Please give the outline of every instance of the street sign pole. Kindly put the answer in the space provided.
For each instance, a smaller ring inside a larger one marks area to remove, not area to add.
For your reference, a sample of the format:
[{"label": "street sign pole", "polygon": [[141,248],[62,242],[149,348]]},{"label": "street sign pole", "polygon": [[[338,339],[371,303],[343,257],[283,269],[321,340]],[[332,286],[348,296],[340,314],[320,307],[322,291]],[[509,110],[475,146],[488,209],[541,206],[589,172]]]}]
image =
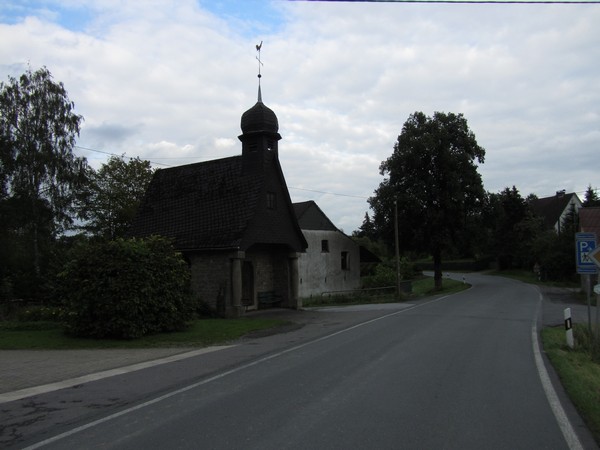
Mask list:
[{"label": "street sign pole", "polygon": [[[586,276],[587,280],[587,298],[588,320],[588,325],[590,333],[592,332],[591,301],[591,275],[597,273],[598,269],[596,261],[589,256],[596,250],[596,233],[578,232],[575,237],[576,239],[576,257],[577,273]],[[598,306],[595,310],[598,311]],[[598,314],[596,314],[597,318],[598,320]]]},{"label": "street sign pole", "polygon": [[[600,311],[599,313],[600,307],[600,283],[593,287],[596,294],[596,338],[600,340]],[[596,247],[591,251],[589,252],[588,256],[589,260],[595,264],[600,269],[600,247]],[[590,282],[590,292],[591,290],[591,280]]]}]

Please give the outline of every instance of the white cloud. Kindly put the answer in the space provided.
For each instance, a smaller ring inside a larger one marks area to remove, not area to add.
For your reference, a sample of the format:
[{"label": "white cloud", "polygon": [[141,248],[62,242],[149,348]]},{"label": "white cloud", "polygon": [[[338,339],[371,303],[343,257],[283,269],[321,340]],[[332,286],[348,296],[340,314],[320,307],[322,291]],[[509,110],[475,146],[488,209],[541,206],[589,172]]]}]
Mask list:
[{"label": "white cloud", "polygon": [[[264,102],[278,114],[281,135],[280,156],[293,201],[314,199],[338,227],[349,233],[361,224],[368,206],[366,199],[380,183],[379,164],[388,157],[405,120],[415,111],[464,113],[480,144],[487,150],[485,162],[480,168],[486,189],[494,192],[515,184],[524,196],[532,192],[544,197],[560,189],[583,192],[589,183],[598,188],[597,153],[600,142],[600,28],[600,5],[442,5],[354,2],[244,2],[235,10],[230,2],[163,1],[96,0],[83,6],[75,0],[29,9],[15,4],[0,15],[0,77],[20,75],[30,62],[32,69],[45,64],[57,80],[63,81],[78,112],[85,117],[79,146],[151,159],[164,164],[182,164],[239,154],[240,116],[256,102],[258,63],[253,45],[263,40],[262,92]],[[338,196],[313,191],[347,194]]]}]

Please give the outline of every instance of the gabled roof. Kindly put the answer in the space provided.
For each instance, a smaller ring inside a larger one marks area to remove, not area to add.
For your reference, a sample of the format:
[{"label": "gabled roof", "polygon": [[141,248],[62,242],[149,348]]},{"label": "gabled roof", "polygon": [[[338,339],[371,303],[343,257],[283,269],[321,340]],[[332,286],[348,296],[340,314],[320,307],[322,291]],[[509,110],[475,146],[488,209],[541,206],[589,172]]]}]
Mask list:
[{"label": "gabled roof", "polygon": [[299,225],[302,230],[321,231],[335,231],[346,237],[359,247],[360,257],[360,263],[376,263],[381,262],[381,259],[366,248],[353,241],[352,239],[336,227],[314,201],[293,203],[293,208]]},{"label": "gabled roof", "polygon": [[131,229],[131,235],[144,236],[155,234],[173,238],[177,249],[236,248],[240,246],[244,230],[254,214],[258,196],[262,186],[262,178],[242,175],[242,156],[237,156],[200,163],[180,166],[156,171],[147,191]]},{"label": "gabled roof", "polygon": [[[272,158],[263,174],[243,170],[243,155],[210,161],[158,170],[153,177],[130,230],[130,235],[140,237],[159,235],[174,239],[174,245],[179,250],[237,249],[246,250],[254,244],[282,244],[294,251],[303,251],[308,245],[296,221],[282,171],[277,158]],[[276,208],[267,209],[267,192],[274,192],[280,199]]]},{"label": "gabled roof", "polygon": [[530,204],[533,212],[544,220],[544,224],[549,228],[555,227],[560,220],[562,215],[569,206],[572,201],[576,202],[576,208],[582,207],[576,193],[565,193],[562,191],[553,196],[531,200]]},{"label": "gabled roof", "polygon": [[246,250],[255,245],[273,245],[286,246],[290,251],[301,252],[307,248],[307,243],[297,222],[278,157],[277,147],[271,147],[263,138],[280,140],[277,117],[274,112],[263,104],[259,85],[258,102],[242,115],[241,124],[242,155],[159,170],[154,175],[130,229],[130,235],[140,237],[159,235],[174,239],[175,248],[182,251],[228,249]]},{"label": "gabled roof", "polygon": [[305,202],[293,203],[293,208],[301,230],[315,230],[336,231],[340,231],[335,226],[314,201],[307,201]]},{"label": "gabled roof", "polygon": [[600,207],[584,207],[579,210],[579,222],[580,228],[582,232],[586,232],[595,233],[597,239],[600,238]]}]

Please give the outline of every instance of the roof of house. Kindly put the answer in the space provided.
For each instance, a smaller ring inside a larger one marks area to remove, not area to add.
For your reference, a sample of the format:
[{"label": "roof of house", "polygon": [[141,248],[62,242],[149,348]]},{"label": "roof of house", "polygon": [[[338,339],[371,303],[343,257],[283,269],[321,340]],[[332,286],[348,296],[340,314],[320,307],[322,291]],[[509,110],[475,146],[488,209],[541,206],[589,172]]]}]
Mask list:
[{"label": "roof of house", "polygon": [[302,230],[315,230],[336,231],[340,231],[335,226],[314,201],[299,202],[292,205],[299,225]]},{"label": "roof of house", "polygon": [[586,232],[595,233],[597,240],[600,236],[600,207],[584,207],[579,210],[579,222],[580,228],[582,232]]},{"label": "roof of house", "polygon": [[[575,193],[565,193],[561,191],[556,193],[556,195],[548,197],[535,199],[530,202],[530,204],[535,214],[542,218],[544,220],[544,224],[549,228],[554,227],[561,217],[566,208],[567,208],[574,197],[579,200]],[[580,201],[578,206],[581,206]]]},{"label": "roof of house", "polygon": [[178,248],[183,249],[214,248],[236,248],[240,246],[243,233],[254,212],[258,194],[261,188],[261,181],[258,177],[242,176],[242,156],[236,156],[200,163],[180,166],[156,171],[132,226],[132,234],[139,236],[156,234],[173,238]]},{"label": "roof of house", "polygon": [[259,85],[257,104],[242,114],[241,122],[243,147],[242,155],[159,170],[153,176],[130,230],[130,235],[142,237],[152,235],[160,235],[174,239],[174,246],[180,250],[236,249],[245,250],[256,244],[285,245],[292,251],[301,252],[307,248],[307,244],[294,215],[290,197],[276,151],[266,147],[255,151],[244,151],[245,142],[260,142],[263,135],[279,139],[277,118],[274,112],[262,103],[262,97]]},{"label": "roof of house", "polygon": [[[222,159],[158,170],[154,175],[132,225],[130,235],[138,236],[160,235],[174,239],[175,248],[183,250],[232,249],[247,250],[252,244],[283,244],[295,251],[304,251],[307,245],[294,216],[284,179],[277,159],[272,160],[272,167],[267,176],[259,176],[254,172],[243,171],[243,156],[235,156]],[[280,199],[276,210],[266,210],[266,191],[278,191]]]},{"label": "roof of house", "polygon": [[[302,230],[321,231],[335,231],[341,234],[351,241],[352,239],[336,227],[314,201],[309,201],[294,203],[292,205],[299,225]],[[361,263],[376,262],[381,262],[380,258],[364,247],[356,243],[359,248]]]}]

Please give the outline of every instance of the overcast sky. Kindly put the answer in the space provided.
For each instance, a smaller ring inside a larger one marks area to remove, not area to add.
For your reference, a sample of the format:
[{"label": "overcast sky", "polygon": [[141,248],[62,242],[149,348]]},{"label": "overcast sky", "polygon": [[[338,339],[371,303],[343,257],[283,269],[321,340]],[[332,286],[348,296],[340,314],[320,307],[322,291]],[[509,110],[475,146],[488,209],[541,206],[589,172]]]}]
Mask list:
[{"label": "overcast sky", "polygon": [[549,196],[562,189],[582,195],[589,184],[600,188],[600,4],[463,4],[226,0],[58,0],[20,1],[0,0],[0,81],[46,65],[56,80],[63,82],[78,113],[85,118],[76,151],[98,169],[110,153],[151,160],[156,168],[179,165],[241,154],[240,116],[257,102],[258,68],[255,45],[262,41],[262,99],[278,116],[282,138],[279,144],[280,159],[293,202],[314,200],[336,225],[349,234],[360,226],[368,207],[367,199],[382,181],[378,165],[389,156],[405,121],[416,110],[431,116],[435,111],[463,113],[479,144],[486,149],[485,162],[479,168],[486,190],[494,193],[515,185],[523,195]]}]

